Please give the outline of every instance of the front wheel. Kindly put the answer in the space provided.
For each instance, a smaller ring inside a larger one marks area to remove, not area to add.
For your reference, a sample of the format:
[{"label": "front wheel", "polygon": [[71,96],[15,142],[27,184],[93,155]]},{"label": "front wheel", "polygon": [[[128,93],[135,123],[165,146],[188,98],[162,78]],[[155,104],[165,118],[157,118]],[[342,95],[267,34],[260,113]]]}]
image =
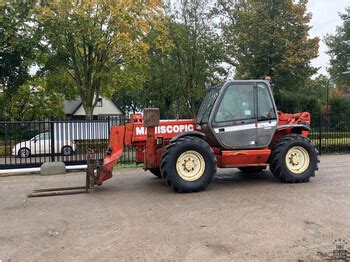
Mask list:
[{"label": "front wheel", "polygon": [[311,140],[305,137],[298,135],[290,135],[283,137],[274,147],[270,159],[270,169],[274,176],[274,177],[283,182],[288,182],[292,183],[301,182],[308,182],[311,177],[315,176],[315,171],[319,169],[317,166],[319,162],[318,157],[318,152]]},{"label": "front wheel", "polygon": [[195,137],[183,137],[168,146],[163,154],[161,162],[161,170],[163,178],[170,188],[176,192],[183,193],[201,191],[212,181],[217,169],[217,164],[215,154],[210,146],[202,139]]}]

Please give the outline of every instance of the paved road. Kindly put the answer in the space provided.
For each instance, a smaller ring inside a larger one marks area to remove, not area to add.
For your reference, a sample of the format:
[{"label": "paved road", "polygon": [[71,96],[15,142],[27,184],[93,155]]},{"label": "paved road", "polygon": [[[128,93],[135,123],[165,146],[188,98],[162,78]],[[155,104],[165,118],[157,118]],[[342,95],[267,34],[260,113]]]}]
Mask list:
[{"label": "paved road", "polygon": [[[308,261],[324,258],[334,249],[332,244],[335,239],[344,239],[350,242],[350,155],[321,156],[320,170],[316,178],[305,184],[283,184],[275,181],[268,172],[248,176],[234,169],[220,170],[213,183],[204,192],[191,194],[177,194],[172,192],[158,179],[140,169],[127,169],[115,171],[115,176],[92,194],[30,199],[25,195],[35,188],[69,185],[76,185],[83,182],[83,174],[69,174],[49,177],[31,176],[0,177],[0,261],[157,261],[161,260],[186,261],[290,261],[304,260]],[[323,258],[317,252],[323,252]]]}]

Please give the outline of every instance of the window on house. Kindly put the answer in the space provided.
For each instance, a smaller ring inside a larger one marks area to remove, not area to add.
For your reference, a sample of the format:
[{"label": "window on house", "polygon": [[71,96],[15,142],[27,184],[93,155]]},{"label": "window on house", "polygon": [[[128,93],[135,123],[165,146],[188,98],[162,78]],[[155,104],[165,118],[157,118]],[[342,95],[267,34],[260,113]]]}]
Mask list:
[{"label": "window on house", "polygon": [[102,107],[103,106],[102,99],[103,98],[99,98],[97,103],[96,106],[97,107]]}]

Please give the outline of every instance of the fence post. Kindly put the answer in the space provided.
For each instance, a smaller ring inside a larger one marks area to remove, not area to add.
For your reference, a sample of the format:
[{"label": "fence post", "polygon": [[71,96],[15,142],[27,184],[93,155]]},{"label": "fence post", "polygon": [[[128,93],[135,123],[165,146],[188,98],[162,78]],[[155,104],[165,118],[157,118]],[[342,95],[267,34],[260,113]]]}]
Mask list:
[{"label": "fence post", "polygon": [[322,152],[321,150],[322,146],[322,115],[320,112],[319,117],[319,153],[321,156]]},{"label": "fence post", "polygon": [[[7,123],[5,120],[4,125],[4,150],[5,164],[6,166],[7,160],[7,152],[8,144],[10,144],[8,140],[8,132],[7,127],[8,129]],[[11,162],[11,157],[12,157],[10,154],[10,160]],[[14,153],[17,154],[17,152]]]},{"label": "fence post", "polygon": [[55,160],[55,155],[54,157],[55,152],[54,147],[55,149],[54,144],[55,141],[54,136],[54,122],[50,121],[50,132],[51,140],[50,138],[51,142],[51,161],[54,162]]},{"label": "fence post", "polygon": [[110,121],[110,117],[108,114],[107,118],[108,124],[108,139],[110,137],[110,133],[111,125]]}]

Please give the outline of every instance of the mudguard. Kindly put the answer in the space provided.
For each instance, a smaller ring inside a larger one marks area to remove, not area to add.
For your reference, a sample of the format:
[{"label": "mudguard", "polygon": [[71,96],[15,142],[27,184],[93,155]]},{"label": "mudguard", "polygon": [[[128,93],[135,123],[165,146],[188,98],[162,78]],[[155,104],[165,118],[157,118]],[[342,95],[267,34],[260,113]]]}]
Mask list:
[{"label": "mudguard", "polygon": [[286,129],[291,129],[293,133],[301,133],[302,131],[306,131],[311,132],[311,128],[309,126],[302,124],[288,124],[286,125],[282,125],[277,127],[276,131],[280,131]]},{"label": "mudguard", "polygon": [[188,136],[192,136],[202,138],[206,137],[205,136],[205,134],[201,132],[197,131],[189,131],[181,133],[180,133],[171,139],[170,142],[171,143],[175,142],[177,140],[182,137]]}]

